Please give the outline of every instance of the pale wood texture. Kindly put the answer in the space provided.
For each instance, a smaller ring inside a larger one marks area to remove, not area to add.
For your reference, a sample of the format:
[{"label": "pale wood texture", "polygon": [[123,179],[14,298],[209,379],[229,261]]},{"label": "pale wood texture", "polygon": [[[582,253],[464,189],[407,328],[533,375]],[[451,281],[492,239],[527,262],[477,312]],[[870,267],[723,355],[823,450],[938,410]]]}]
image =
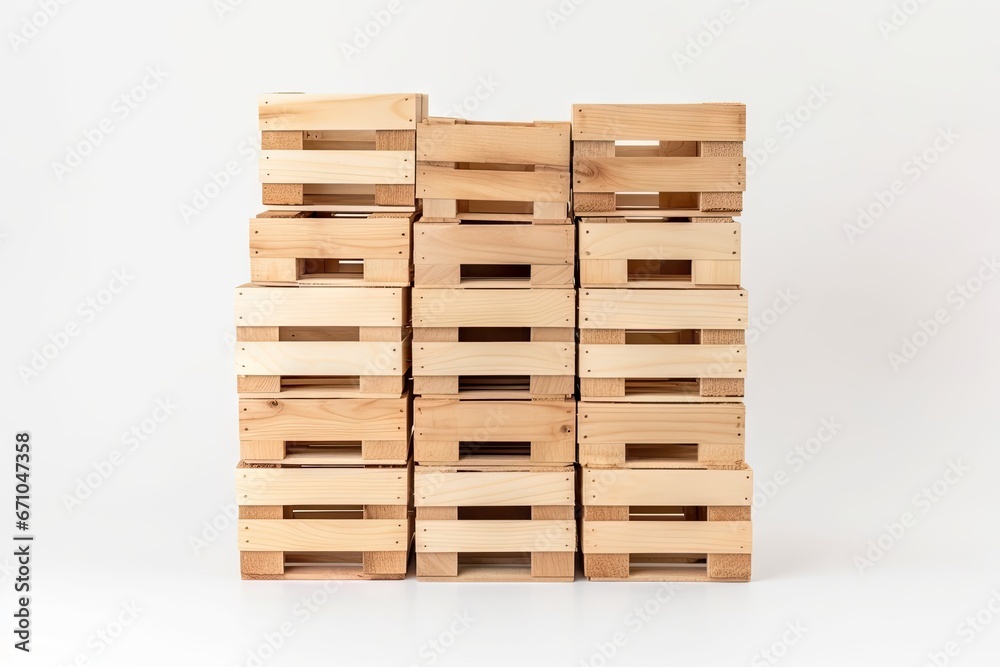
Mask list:
[{"label": "pale wood texture", "polygon": [[315,520],[276,521],[272,520],[239,520],[238,525],[240,551],[330,552],[345,551],[406,551],[410,547],[406,520],[345,520],[327,519]]},{"label": "pale wood texture", "polygon": [[417,520],[416,541],[418,553],[439,552],[576,552],[576,521],[555,521],[535,520],[525,521],[487,520],[427,521]]},{"label": "pale wood texture", "polygon": [[425,96],[418,94],[348,95],[327,95],[288,93],[275,93],[259,95],[258,104],[261,130],[415,130],[423,115],[422,110]]},{"label": "pale wood texture", "polygon": [[742,346],[704,345],[580,345],[579,352],[580,358],[579,365],[581,378],[647,378],[651,379],[670,378],[741,378],[745,376],[746,347]]},{"label": "pale wood texture", "polygon": [[580,289],[579,294],[579,325],[581,329],[637,329],[641,330],[700,329],[747,329],[749,316],[746,290],[646,290],[624,289]]},{"label": "pale wood texture", "polygon": [[[681,505],[707,505],[749,506],[753,495],[752,473],[748,470],[591,470],[584,469],[581,496],[584,503],[602,506],[617,505],[627,506],[632,505],[666,506]],[[641,549],[628,549],[634,553]]]},{"label": "pale wood texture", "polygon": [[429,288],[416,288],[413,293],[413,326],[418,328],[433,327],[551,327],[572,330],[576,321],[576,291],[572,289],[498,289],[464,290]]},{"label": "pale wood texture", "polygon": [[417,196],[421,198],[492,201],[559,202],[568,201],[570,192],[570,178],[568,173],[550,172],[532,172],[452,169],[445,167],[419,165],[417,169]]},{"label": "pale wood texture", "polygon": [[418,264],[444,265],[453,264],[508,264],[573,265],[575,258],[575,233],[571,225],[492,225],[433,223],[418,224],[414,232],[414,262]]},{"label": "pale wood texture", "polygon": [[237,374],[242,375],[357,376],[399,376],[406,372],[408,365],[406,356],[409,340],[397,343],[375,342],[254,342],[238,343],[235,354]]},{"label": "pale wood texture", "polygon": [[442,399],[417,398],[414,402],[414,429],[416,438],[430,441],[449,442],[471,441],[484,442],[556,441],[575,441],[576,401],[461,401]]},{"label": "pale wood texture", "polygon": [[630,521],[626,522],[606,521],[584,522],[582,542],[584,552],[589,554],[606,553],[610,554],[631,553],[676,553],[680,554],[695,553],[705,554],[750,552],[752,539],[750,522],[740,522]]},{"label": "pale wood texture", "polygon": [[406,468],[242,468],[237,471],[236,489],[239,505],[301,505],[344,504],[405,505],[409,502],[408,493],[408,474]]},{"label": "pale wood texture", "polygon": [[670,141],[730,141],[743,142],[746,138],[746,106],[741,104],[682,104],[662,105],[640,104],[577,104],[573,110],[573,140],[647,140]]},{"label": "pale wood texture", "polygon": [[406,288],[347,287],[329,290],[273,288],[245,285],[236,289],[235,310],[237,326],[268,327],[293,326],[342,327],[385,327],[398,328],[406,325],[408,318],[407,306],[410,290]]},{"label": "pale wood texture", "polygon": [[452,124],[437,123],[420,125],[417,132],[418,140],[417,156],[420,161],[446,162],[495,163],[545,165],[568,167],[570,163],[570,123],[546,125],[492,124],[465,122]]},{"label": "pale wood texture", "polygon": [[579,157],[574,160],[573,178],[575,189],[582,193],[653,192],[740,192],[746,189],[746,162],[743,158],[711,157],[689,158],[629,158],[625,157],[591,158]]},{"label": "pale wood texture", "polygon": [[745,407],[742,403],[720,404],[682,404],[580,403],[579,408],[579,435],[581,443],[682,444],[716,443],[721,444],[743,444],[745,440]]},{"label": "pale wood texture", "polygon": [[496,342],[470,343],[418,343],[413,346],[413,370],[415,376],[495,375],[499,376],[538,375],[562,376],[573,373],[575,352],[572,344],[537,342]]},{"label": "pale wood texture", "polygon": [[245,399],[240,401],[239,410],[240,438],[246,440],[346,441],[351,440],[407,440],[410,428],[408,404],[409,396],[396,399],[315,399],[274,400]]},{"label": "pale wood texture", "polygon": [[[485,472],[442,471],[417,466],[414,479],[414,496],[416,506],[523,506],[527,505],[564,506],[572,508],[575,502],[574,471],[570,468],[563,472],[533,472],[511,471]],[[540,518],[553,518],[572,519],[572,516],[556,516]]]}]

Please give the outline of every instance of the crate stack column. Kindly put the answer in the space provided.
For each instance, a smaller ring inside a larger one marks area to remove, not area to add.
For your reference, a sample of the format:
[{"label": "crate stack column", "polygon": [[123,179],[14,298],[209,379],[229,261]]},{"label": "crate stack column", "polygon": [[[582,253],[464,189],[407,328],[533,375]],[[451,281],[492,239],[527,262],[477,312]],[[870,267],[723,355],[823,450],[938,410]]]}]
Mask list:
[{"label": "crate stack column", "polygon": [[242,577],[249,579],[399,579],[405,576],[412,535],[412,404],[407,382],[411,355],[410,304],[412,223],[416,216],[415,181],[415,131],[425,113],[426,97],[415,94],[361,96],[274,94],[259,98],[261,141],[260,172],[266,211],[249,222],[251,283],[236,289],[236,364],[239,396],[240,463],[236,474],[239,512],[238,538]]},{"label": "crate stack column", "polygon": [[423,203],[423,215],[414,226],[413,360],[416,535],[417,577],[424,581],[573,581],[576,547],[575,494],[575,230],[568,212],[570,187],[570,125],[566,123],[482,123],[432,117],[417,129],[417,192]]},{"label": "crate stack column", "polygon": [[741,231],[738,221],[745,187],[745,106],[734,104],[687,105],[578,105],[574,107],[574,212],[579,221],[580,294],[579,301],[579,351],[580,399],[578,425],[583,504],[582,547],[586,577],[598,580],[746,580],[750,577],[752,473],[744,457],[747,294],[740,286]]}]

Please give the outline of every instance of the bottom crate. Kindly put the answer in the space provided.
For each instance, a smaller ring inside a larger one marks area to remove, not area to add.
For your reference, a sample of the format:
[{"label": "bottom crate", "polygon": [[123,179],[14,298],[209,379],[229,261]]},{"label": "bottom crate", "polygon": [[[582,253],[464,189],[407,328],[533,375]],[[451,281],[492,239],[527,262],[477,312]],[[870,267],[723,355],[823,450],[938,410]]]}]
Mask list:
[{"label": "bottom crate", "polygon": [[751,527],[752,471],[748,468],[737,470],[708,470],[590,469],[582,470],[582,490],[584,513],[581,532],[585,575],[593,581],[749,581],[751,573],[752,532]]},{"label": "bottom crate", "polygon": [[421,581],[573,581],[575,577],[577,538],[575,515],[575,470],[571,467],[528,468],[438,467],[417,466],[415,476],[417,578]]},{"label": "bottom crate", "polygon": [[239,508],[238,537],[242,578],[247,579],[400,579],[405,578],[413,532],[410,467],[370,467],[334,468],[286,466],[266,466],[241,463],[237,471],[237,492]]}]

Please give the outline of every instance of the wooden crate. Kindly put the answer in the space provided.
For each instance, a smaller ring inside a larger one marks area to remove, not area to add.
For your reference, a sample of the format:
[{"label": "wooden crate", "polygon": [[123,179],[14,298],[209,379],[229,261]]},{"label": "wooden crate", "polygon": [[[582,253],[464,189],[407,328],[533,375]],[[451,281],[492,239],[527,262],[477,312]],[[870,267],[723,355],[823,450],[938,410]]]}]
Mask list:
[{"label": "wooden crate", "polygon": [[410,364],[411,335],[407,323],[409,288],[269,288],[246,285],[236,289],[237,340],[235,350],[238,390],[243,398],[399,398],[403,393]]},{"label": "wooden crate", "polygon": [[434,467],[417,466],[414,475],[414,492],[416,511],[416,538],[417,578],[421,581],[574,581],[577,532],[575,518],[575,472],[573,467],[491,469],[474,467]]},{"label": "wooden crate", "polygon": [[575,283],[575,228],[571,225],[536,225],[511,223],[495,224],[464,223],[460,224],[418,223],[414,228],[415,286],[504,287],[573,287]]},{"label": "wooden crate", "polygon": [[575,289],[488,289],[474,290],[421,288],[414,291],[413,321],[414,325],[414,393],[429,397],[471,397],[484,399],[539,398],[568,398],[574,394],[575,344]]},{"label": "wooden crate", "polygon": [[570,124],[553,122],[517,123],[488,123],[442,118],[430,118],[423,121],[417,131],[417,196],[423,199],[424,222],[453,222],[461,220],[517,220],[570,224],[568,209],[570,198]]},{"label": "wooden crate", "polygon": [[749,321],[746,290],[710,290],[581,289],[579,300],[580,344],[578,353],[581,399],[639,402],[718,402],[737,401],[743,396],[746,371],[745,330]]},{"label": "wooden crate", "polygon": [[410,436],[412,429],[409,394],[396,398],[360,399],[241,399],[239,403],[239,425],[241,460],[252,463],[326,465],[385,464],[405,465],[409,457]]},{"label": "wooden crate", "polygon": [[413,529],[410,513],[412,493],[412,466],[331,468],[249,464],[241,462],[237,471],[236,489],[239,509],[238,538],[243,579],[401,579],[405,577]]},{"label": "wooden crate", "polygon": [[486,466],[574,464],[576,458],[576,402],[571,400],[531,401],[470,401],[418,398],[414,402],[414,461],[419,464],[473,464]]},{"label": "wooden crate", "polygon": [[250,221],[250,237],[249,241],[252,283],[265,285],[356,286],[408,286],[411,281],[411,233],[415,213],[354,214],[292,211],[266,211]]},{"label": "wooden crate", "polygon": [[580,403],[578,413],[579,463],[587,467],[639,468],[673,468],[704,467],[716,469],[743,467],[744,463],[745,441],[745,406],[741,403],[677,403],[665,404],[643,403]]},{"label": "wooden crate", "polygon": [[280,93],[263,95],[259,99],[259,123],[262,134],[259,172],[263,193],[263,204],[274,209],[348,212],[415,211],[416,129],[426,114],[427,97],[419,94],[358,95],[312,95]]},{"label": "wooden crate", "polygon": [[750,511],[753,492],[752,470],[745,466],[742,470],[618,469],[582,469],[582,499],[584,512],[581,535],[585,575],[592,580],[673,581],[748,581],[751,573],[752,532]]},{"label": "wooden crate", "polygon": [[680,288],[739,286],[741,271],[741,225],[726,216],[689,216],[681,218],[649,217],[621,218],[582,218],[579,228],[580,283],[584,287]]},{"label": "wooden crate", "polygon": [[746,188],[746,162],[743,155],[743,143],[746,137],[746,108],[740,104],[612,105],[575,105],[573,116],[573,182],[575,215],[601,217],[639,214],[670,216],[712,211],[739,212],[742,208],[742,194]]}]

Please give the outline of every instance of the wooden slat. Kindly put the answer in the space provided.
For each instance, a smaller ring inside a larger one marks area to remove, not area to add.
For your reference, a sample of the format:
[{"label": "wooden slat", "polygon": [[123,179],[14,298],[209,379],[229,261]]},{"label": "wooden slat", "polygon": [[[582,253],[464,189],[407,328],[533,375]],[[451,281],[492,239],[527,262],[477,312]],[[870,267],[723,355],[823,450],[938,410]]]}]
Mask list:
[{"label": "wooden slat", "polygon": [[579,290],[579,328],[584,329],[656,329],[660,330],[679,329],[746,329],[748,325],[748,301],[746,290],[649,290],[627,289],[588,289]]},{"label": "wooden slat", "polygon": [[238,522],[238,541],[240,551],[328,552],[349,551],[407,551],[409,547],[409,537],[407,533],[407,521],[403,520],[242,520]]},{"label": "wooden slat", "polygon": [[276,150],[261,151],[259,174],[261,183],[368,184],[387,184],[410,185],[414,184],[414,154],[408,151],[295,151]]},{"label": "wooden slat", "polygon": [[582,549],[584,553],[606,553],[611,554],[634,553],[750,553],[752,544],[751,522],[630,521],[626,522],[610,521],[583,522]]},{"label": "wooden slat", "polygon": [[615,158],[575,158],[573,171],[574,189],[582,193],[645,192],[739,192],[746,190],[746,166],[745,159],[722,157],[672,158]]},{"label": "wooden slat", "polygon": [[569,200],[570,179],[568,173],[552,172],[531,172],[466,170],[420,165],[417,171],[417,196],[421,198],[491,201],[519,201],[560,202]]},{"label": "wooden slat", "polygon": [[741,230],[739,223],[639,223],[614,225],[582,222],[580,226],[580,259],[641,259],[664,260],[674,259],[693,260],[734,260],[740,258]]},{"label": "wooden slat", "polygon": [[746,346],[704,345],[579,345],[579,365],[581,378],[701,378],[705,377],[724,378],[743,378],[746,374]]},{"label": "wooden slat", "polygon": [[575,440],[576,402],[569,401],[465,401],[416,398],[414,402],[414,417],[415,437],[427,441],[452,442],[518,442]]},{"label": "wooden slat", "polygon": [[711,505],[750,506],[753,492],[752,474],[750,470],[659,470],[609,469],[595,470],[584,468],[583,473],[582,499],[585,504],[603,506],[634,506],[638,505],[661,506],[706,506]]},{"label": "wooden slat", "polygon": [[420,108],[423,96],[418,94],[350,95],[328,95],[285,93],[259,95],[258,101],[260,130],[415,130],[420,120]]},{"label": "wooden slat", "polygon": [[252,506],[296,505],[408,505],[408,470],[402,467],[394,468],[238,468],[236,478],[237,499],[239,505]]},{"label": "wooden slat", "polygon": [[250,222],[250,257],[255,258],[268,258],[291,257],[303,259],[314,258],[371,259],[407,259],[409,255],[410,224],[407,218],[346,219],[308,219],[280,220],[256,218]]},{"label": "wooden slat", "polygon": [[510,521],[500,520],[461,520],[457,521],[418,521],[416,529],[417,552],[571,552],[576,550],[576,525],[575,521],[541,520]]},{"label": "wooden slat", "polygon": [[276,400],[245,399],[240,401],[239,408],[240,439],[248,440],[322,441],[407,440],[409,435],[408,396],[397,399],[310,399]]},{"label": "wooden slat", "polygon": [[675,104],[671,105],[617,104],[574,105],[573,118],[573,140],[645,140],[670,141],[746,141],[746,106],[741,104]]},{"label": "wooden slat", "polygon": [[531,264],[570,265],[574,264],[575,244],[575,231],[571,225],[466,225],[425,223],[417,225],[414,231],[414,264]]},{"label": "wooden slat", "polygon": [[238,344],[235,352],[237,374],[242,375],[295,375],[312,376],[339,375],[398,376],[406,371],[404,343],[365,342],[247,342]]},{"label": "wooden slat", "polygon": [[745,406],[741,403],[713,404],[651,404],[579,403],[579,442],[588,444],[611,443],[644,444],[741,444],[745,442]]},{"label": "wooden slat", "polygon": [[237,326],[270,327],[289,326],[350,327],[404,327],[407,322],[406,306],[409,288],[346,287],[335,289],[291,289],[245,285],[236,289],[235,310]]},{"label": "wooden slat", "polygon": [[417,467],[414,478],[414,497],[416,506],[460,507],[467,506],[573,506],[575,502],[574,473],[573,468],[567,468],[566,472],[448,472],[430,469],[426,470]]},{"label": "wooden slat", "polygon": [[488,289],[464,290],[429,288],[416,288],[413,293],[413,327],[547,327],[574,328],[576,319],[576,306],[575,289]]},{"label": "wooden slat", "polygon": [[469,123],[453,124],[424,124],[417,129],[417,156],[420,161],[447,162],[497,163],[561,166],[568,168],[570,163],[570,124],[530,126],[513,124],[504,125]]},{"label": "wooden slat", "polygon": [[531,375],[547,375],[560,376],[573,374],[574,349],[572,344],[537,342],[495,342],[469,343],[419,343],[413,346],[413,371],[415,376],[497,375],[506,376]]}]

